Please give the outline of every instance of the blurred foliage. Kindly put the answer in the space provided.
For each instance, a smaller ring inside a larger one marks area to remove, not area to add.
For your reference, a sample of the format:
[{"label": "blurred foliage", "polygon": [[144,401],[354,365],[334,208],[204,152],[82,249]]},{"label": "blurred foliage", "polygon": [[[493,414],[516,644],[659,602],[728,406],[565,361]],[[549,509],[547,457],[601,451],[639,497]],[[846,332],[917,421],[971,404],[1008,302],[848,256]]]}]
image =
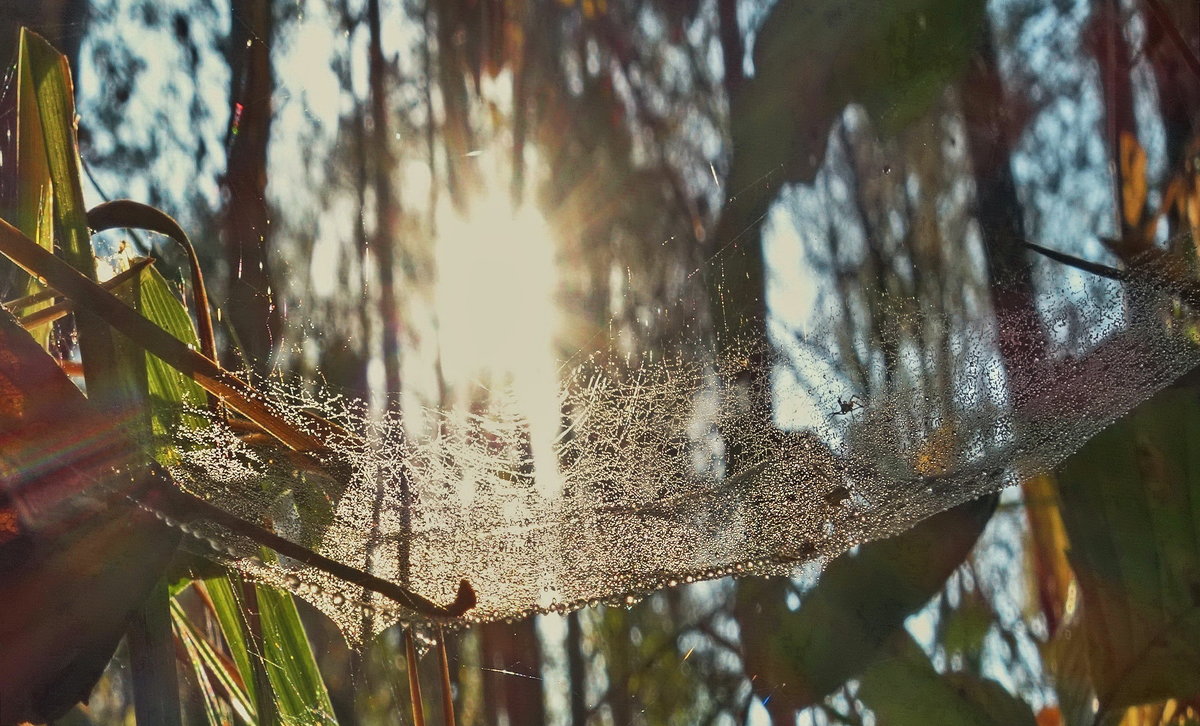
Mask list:
[{"label": "blurred foliage", "polygon": [[1059,475],[1063,514],[1071,544],[1068,554],[1079,585],[1082,636],[1086,638],[1092,684],[1103,713],[1200,691],[1200,553],[1200,522],[1194,502],[1200,501],[1200,460],[1196,448],[1200,438],[1200,402],[1193,390],[1167,390],[1096,437],[1063,467]]},{"label": "blurred foliage", "polygon": [[996,682],[965,671],[942,674],[933,667],[924,651],[905,633],[899,631],[889,642],[882,656],[862,673],[857,695],[882,723],[904,726],[917,724],[974,726],[1010,724],[1017,726],[1034,726],[1035,718],[1028,705]]},{"label": "blurred foliage", "polygon": [[[759,622],[777,623],[755,635],[765,641],[746,648],[747,666],[759,677],[755,688],[798,711],[818,702],[879,659],[885,644],[894,640],[909,616],[926,605],[968,555],[993,513],[998,498],[993,494],[934,516],[903,534],[860,546],[856,551],[836,559],[825,569],[817,586],[802,594],[800,607],[790,614],[779,597],[763,597],[772,590],[749,581],[739,588],[737,607],[743,627]],[[952,625],[941,633],[947,649],[962,647],[944,636],[953,635]],[[960,606],[955,615],[966,610]]]}]

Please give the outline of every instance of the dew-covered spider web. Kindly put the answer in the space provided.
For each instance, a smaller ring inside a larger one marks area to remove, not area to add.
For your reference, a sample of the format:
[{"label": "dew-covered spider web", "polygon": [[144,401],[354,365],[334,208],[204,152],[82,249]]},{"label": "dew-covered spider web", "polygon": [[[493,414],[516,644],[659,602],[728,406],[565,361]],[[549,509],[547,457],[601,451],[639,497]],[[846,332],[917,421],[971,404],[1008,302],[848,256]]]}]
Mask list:
[{"label": "dew-covered spider web", "polygon": [[[403,381],[412,400],[401,407],[381,404],[396,391],[373,390],[371,403],[298,376],[255,381],[257,387],[295,427],[322,438],[335,422],[343,431],[320,459],[295,455],[243,420],[171,432],[179,454],[170,471],[183,489],[340,564],[398,583],[437,603],[450,603],[466,579],[478,603],[461,622],[499,620],[613,602],[696,580],[751,574],[784,575],[1053,468],[1094,434],[1200,364],[1195,291],[1168,290],[1161,281],[1195,280],[1194,263],[1184,270],[1149,267],[1123,283],[1080,272],[1020,250],[1003,250],[1001,269],[1030,255],[1031,278],[1005,280],[987,245],[1017,245],[1011,236],[1114,262],[1094,240],[1137,226],[1140,243],[1163,250],[1166,235],[1132,222],[1128,207],[1151,209],[1173,184],[1162,130],[1142,129],[1142,195],[1137,205],[1112,199],[1117,139],[1109,139],[1095,59],[1084,41],[1085,5],[1030,14],[993,2],[988,17],[969,21],[996,38],[996,87],[960,78],[984,67],[975,39],[943,37],[925,2],[906,10],[831,13],[817,21],[819,3],[762,3],[744,30],[752,73],[736,99],[717,91],[732,86],[669,23],[629,22],[629,43],[650,53],[632,71],[569,3],[548,4],[563,67],[518,92],[521,68],[534,68],[536,55],[504,71],[515,86],[474,75],[474,104],[457,111],[472,130],[470,149],[436,128],[433,92],[427,121],[416,115],[394,128],[395,181],[403,179],[396,287],[406,316],[435,305],[432,279],[449,277],[439,256],[485,257],[485,275],[460,282],[477,300],[468,317],[528,292],[532,266],[458,247],[440,207],[450,207],[456,165],[480,177],[462,196],[523,185],[554,226],[555,255],[569,271],[581,327],[608,328],[574,343],[549,372],[550,419],[533,419],[522,384],[503,372],[476,383],[453,407]],[[293,48],[276,48],[278,73],[270,167],[271,232],[244,249],[267,250],[273,277],[253,293],[274,311],[356,343],[368,376],[382,357],[396,364],[384,338],[372,208],[381,208],[378,189],[364,189],[376,153],[344,148],[347,98],[357,110],[374,106],[317,68],[315,48],[341,46],[343,26],[313,3]],[[107,100],[139,74],[105,62],[80,76],[81,119],[89,168],[117,196],[174,198],[169,210],[225,206],[224,160],[202,150],[223,148],[246,111],[271,100],[179,95],[173,75],[159,91],[142,73],[131,108],[142,102],[147,131],[144,151],[136,116]],[[353,642],[397,622],[427,618],[362,587],[266,550],[221,526],[196,520],[183,525],[187,547],[296,594],[329,615]],[[782,235],[765,232],[781,207],[797,207],[790,259],[763,259]],[[819,287],[799,327],[780,324],[789,304],[772,286]],[[1148,80],[1134,82],[1139,124],[1157,102]],[[879,60],[910,47],[939,51],[879,69]],[[1167,241],[1173,257],[1195,258],[1193,240]],[[177,113],[183,108],[218,109],[229,101],[235,115]],[[428,62],[397,49],[404,74]],[[525,345],[510,330],[492,331],[504,348]],[[489,175],[484,159],[524,160]],[[533,328],[510,311],[483,318]],[[100,43],[82,57],[117,58]],[[516,129],[529,122],[529,136],[517,154]],[[903,85],[885,72],[920,70]],[[191,33],[219,34],[211,23],[193,23]],[[493,239],[505,236],[488,224],[473,232]],[[373,130],[374,121],[358,116],[353,127]],[[133,119],[106,131],[104,118]]]},{"label": "dew-covered spider web", "polygon": [[[783,345],[729,345],[718,354],[699,350],[663,358],[597,354],[562,369],[552,469],[532,454],[530,425],[513,391],[497,385],[470,410],[456,412],[426,410],[420,422],[371,412],[363,403],[294,383],[271,382],[268,391],[298,428],[310,428],[314,412],[352,433],[336,443],[337,465],[314,469],[279,449],[249,442],[219,424],[191,434],[186,458],[173,472],[186,488],[251,521],[270,521],[280,534],[345,564],[403,584],[435,602],[451,602],[462,578],[473,586],[479,603],[463,620],[484,621],[571,609],[601,602],[633,602],[655,589],[730,575],[788,573],[800,563],[830,558],[861,542],[897,533],[937,512],[1052,468],[1095,433],[1200,363],[1191,310],[1147,274],[1138,280],[1039,291],[1039,320],[991,312],[969,319],[916,311],[910,300],[892,301],[894,330],[937,329],[945,337],[935,354],[896,342],[896,370],[922,370],[936,353],[941,382],[893,374],[890,387],[868,397],[845,390],[843,378],[809,374],[809,387],[829,409],[808,426],[792,431],[774,421],[771,409],[786,392],[770,382],[805,354]],[[253,578],[293,591],[327,613],[352,639],[400,620],[424,619],[379,596],[288,559],[266,562],[255,545],[212,527],[193,528],[192,546],[218,556]],[[1051,343],[1023,348],[1035,336]]]}]

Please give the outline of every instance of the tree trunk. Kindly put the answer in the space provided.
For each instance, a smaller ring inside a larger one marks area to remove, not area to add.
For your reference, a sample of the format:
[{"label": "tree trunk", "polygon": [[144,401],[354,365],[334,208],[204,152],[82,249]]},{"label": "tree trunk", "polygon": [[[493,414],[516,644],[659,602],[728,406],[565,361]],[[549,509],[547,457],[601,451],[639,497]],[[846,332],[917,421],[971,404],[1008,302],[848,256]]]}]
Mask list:
[{"label": "tree trunk", "polygon": [[[274,25],[270,0],[232,0],[228,58],[231,74],[231,113],[227,141],[228,157],[226,174],[222,180],[225,208],[222,221],[229,283],[224,311],[236,337],[234,343],[260,373],[269,370],[271,357],[278,345],[281,328],[280,313],[273,300],[269,254],[271,241],[270,208],[266,198],[268,176],[267,157],[271,128],[275,82],[271,60]],[[236,365],[237,357],[227,350],[225,358],[232,365]]]},{"label": "tree trunk", "polygon": [[462,0],[437,0],[436,9],[439,82],[444,112],[442,134],[446,157],[446,180],[451,199],[458,210],[466,210],[471,194],[478,189],[479,179],[474,159],[466,155],[474,149],[474,139],[468,112],[469,99],[465,73],[467,66],[464,54],[463,34],[458,32],[464,23],[464,17],[472,3]]},{"label": "tree trunk", "polygon": [[1011,381],[1010,388],[1019,390],[1039,375],[1040,367],[1036,362],[1044,359],[1046,336],[1035,302],[1032,275],[1023,243],[1025,238],[1024,217],[1011,167],[1013,145],[1005,115],[1008,105],[989,26],[983,34],[980,49],[969,65],[961,86],[962,104],[969,153],[975,177],[975,215],[984,244],[990,293],[996,316],[1004,322],[999,332],[1000,353]]},{"label": "tree trunk", "polygon": [[586,686],[586,669],[583,650],[583,631],[578,612],[571,612],[567,617],[567,634],[566,651],[569,687],[570,719],[570,726],[585,726],[587,719]]},{"label": "tree trunk", "polygon": [[[1181,45],[1186,47],[1194,59],[1200,48],[1200,6],[1193,0],[1143,0],[1144,16],[1146,20],[1145,54],[1151,66],[1158,89],[1157,100],[1166,135],[1166,154],[1169,171],[1182,171],[1190,144],[1195,143],[1200,115],[1200,82]],[[1168,233],[1172,236],[1188,230],[1190,226],[1173,208],[1168,215],[1169,228]]]},{"label": "tree trunk", "polygon": [[[764,264],[761,232],[767,213],[780,192],[779,185],[764,183],[764,170],[752,168],[752,162],[738,145],[735,138],[725,190],[726,201],[709,242],[711,251],[717,251],[716,266],[707,273],[713,329],[719,353],[742,335],[762,345],[767,345]],[[738,624],[745,673],[758,675],[757,666],[769,658],[767,646],[770,636],[769,623],[786,614],[783,579],[750,579],[736,582],[734,614]],[[720,37],[725,68],[724,84],[732,118],[736,116],[738,103],[748,103],[742,69],[745,51],[737,21],[736,3],[719,0]],[[766,704],[772,724],[790,724],[795,714],[785,698],[777,697],[767,679],[753,679],[750,685]],[[770,386],[764,358],[751,362],[749,389],[769,397]],[[726,471],[739,471],[737,432],[722,432],[726,446]],[[770,411],[769,401],[754,401],[765,410]]]},{"label": "tree trunk", "polygon": [[1099,68],[1105,108],[1105,134],[1113,169],[1113,195],[1120,240],[1133,240],[1137,233],[1137,223],[1144,210],[1136,209],[1137,219],[1123,213],[1123,191],[1127,182],[1121,162],[1121,140],[1123,136],[1138,138],[1133,100],[1131,53],[1125,33],[1124,13],[1118,0],[1103,0],[1095,8],[1091,21],[1088,44]]},{"label": "tree trunk", "polygon": [[370,154],[374,161],[373,183],[375,195],[376,222],[371,247],[377,262],[380,291],[380,322],[383,326],[382,335],[386,394],[389,405],[398,405],[401,391],[399,339],[401,324],[395,285],[396,247],[400,223],[400,211],[392,177],[395,165],[389,130],[391,126],[387,98],[388,75],[381,45],[381,24],[379,0],[368,0],[367,16],[369,29],[369,64],[368,68],[373,139]]}]

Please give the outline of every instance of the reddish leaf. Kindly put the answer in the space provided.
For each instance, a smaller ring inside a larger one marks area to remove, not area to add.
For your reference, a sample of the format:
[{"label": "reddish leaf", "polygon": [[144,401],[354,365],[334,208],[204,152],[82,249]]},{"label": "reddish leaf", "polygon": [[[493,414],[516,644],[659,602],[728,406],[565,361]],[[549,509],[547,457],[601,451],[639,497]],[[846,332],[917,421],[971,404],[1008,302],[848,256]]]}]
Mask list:
[{"label": "reddish leaf", "polygon": [[138,448],[126,437],[121,421],[99,415],[48,355],[7,311],[0,314],[0,614],[0,724],[53,720],[87,696],[114,651],[132,612],[142,601],[174,552],[179,536],[131,501],[132,496],[144,498],[158,483]]}]

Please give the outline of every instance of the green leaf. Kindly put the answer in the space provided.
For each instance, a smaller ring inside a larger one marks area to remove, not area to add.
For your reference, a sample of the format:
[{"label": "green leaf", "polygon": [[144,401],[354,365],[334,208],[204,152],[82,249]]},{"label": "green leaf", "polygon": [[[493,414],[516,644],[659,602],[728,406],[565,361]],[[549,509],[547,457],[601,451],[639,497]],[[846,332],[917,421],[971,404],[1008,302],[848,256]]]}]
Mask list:
[{"label": "green leaf", "polygon": [[773,173],[783,165],[786,181],[811,182],[824,159],[826,139],[833,123],[849,103],[863,103],[882,133],[891,136],[925,115],[964,68],[975,48],[983,25],[985,4],[982,0],[781,0],[773,5],[762,24],[753,51],[754,75],[731,105],[731,125],[740,173],[732,174],[728,186],[738,194],[754,186],[774,186],[755,183],[764,175]]},{"label": "green leaf", "polygon": [[[28,62],[19,64],[19,73],[16,85],[17,103],[17,205],[14,218],[17,227],[46,250],[53,250],[53,189],[48,166],[37,98]],[[48,347],[51,324],[43,324],[30,332],[43,348]],[[26,315],[49,306],[51,300],[16,311],[18,315]],[[44,289],[38,281],[30,279],[25,290],[30,295]],[[23,48],[20,56],[27,57]],[[26,41],[22,35],[21,44]]]},{"label": "green leaf", "polygon": [[747,622],[747,604],[757,603],[759,617],[771,621],[770,636],[757,645],[762,652],[750,669],[785,692],[791,706],[798,709],[815,703],[866,668],[877,656],[881,648],[911,614],[926,604],[942,587],[946,579],[965,560],[995,509],[998,495],[989,495],[933,516],[901,535],[861,545],[856,554],[845,554],[827,567],[816,587],[807,594],[796,612],[765,612],[763,603],[782,601],[755,591],[755,581],[749,580],[739,584],[739,620]]},{"label": "green leaf", "polygon": [[1074,617],[1059,628],[1050,641],[1042,646],[1042,655],[1052,679],[1064,726],[1093,726],[1095,716],[1093,705],[1095,695],[1090,676],[1087,649],[1087,640],[1079,617]]},{"label": "green leaf", "polygon": [[229,702],[233,710],[242,721],[248,724],[255,724],[251,702],[236,673],[236,666],[220,656],[191,620],[178,600],[172,599],[171,604],[171,615],[176,632],[187,650],[198,680],[201,682],[211,723],[217,724],[221,723],[216,695],[209,680],[210,675],[215,678],[229,698]]},{"label": "green leaf", "polygon": [[181,626],[174,609],[176,601],[172,600],[172,619],[177,640],[182,646],[184,650],[201,694],[206,720],[210,726],[223,726],[225,720],[222,714],[222,705],[205,669],[205,664],[196,646],[196,641],[192,633]]},{"label": "green leaf", "polygon": [[[18,62],[21,75],[28,73],[35,96],[44,144],[47,167],[54,194],[54,223],[64,259],[92,281],[96,281],[96,269],[83,199],[76,134],[72,79],[66,58],[45,40],[28,29],[22,29]],[[128,378],[122,374],[111,330],[102,320],[85,309],[76,312],[76,325],[89,398],[103,409],[118,415],[137,400],[136,392],[129,390]]]},{"label": "green leaf", "polygon": [[[265,586],[255,586],[263,644],[263,661],[273,695],[273,700],[280,717],[287,724],[337,724],[333,708],[291,595]],[[211,598],[232,656],[246,685],[249,700],[255,700],[254,664],[245,637],[247,621],[242,602],[229,578],[206,578],[204,585]]]},{"label": "green leaf", "polygon": [[6,499],[16,503],[10,511],[22,511],[14,540],[12,524],[2,553],[6,560],[5,576],[0,578],[0,602],[4,602],[5,637],[0,652],[0,698],[0,722],[45,721],[65,712],[74,702],[87,697],[139,603],[146,598],[170,560],[180,535],[134,503],[136,498],[170,485],[157,470],[142,469],[140,453],[122,430],[88,401],[55,362],[6,311],[0,311],[0,378],[4,381],[6,402],[0,427],[5,432],[1,456]]},{"label": "green leaf", "polygon": [[[207,399],[203,389],[194,381],[165,363],[162,359],[137,347],[135,351],[143,363],[150,403],[154,435],[159,440],[175,431],[180,424],[193,428],[208,425],[205,418],[195,415],[183,416],[186,408],[200,410],[206,405]],[[198,347],[198,337],[190,317],[183,303],[172,291],[170,284],[153,266],[145,267],[135,285],[115,293],[149,320],[189,346]],[[168,453],[160,452],[160,460]]]},{"label": "green leaf", "polygon": [[[199,348],[199,340],[191,319],[182,301],[176,296],[167,280],[152,266],[143,271],[141,312],[150,320],[188,345]],[[202,388],[191,379],[162,362],[158,357],[147,354],[152,395],[157,395],[170,402],[198,407],[205,406],[206,396]]]},{"label": "green leaf", "polygon": [[306,633],[291,595],[272,588],[257,586],[267,672],[276,695],[278,709],[284,723],[301,725],[337,723],[324,682],[320,674]]},{"label": "green leaf", "polygon": [[1035,726],[1036,718],[1028,705],[1005,690],[999,683],[963,672],[939,674],[920,647],[907,632],[897,632],[884,649],[884,656],[877,659],[861,676],[857,695],[874,713],[878,723],[894,726]]},{"label": "green leaf", "polygon": [[904,2],[883,2],[887,10],[875,16],[874,33],[864,38],[845,59],[844,73],[853,84],[851,100],[864,106],[883,136],[894,136],[926,115],[944,94],[946,90],[964,71],[971,56],[976,52],[985,24],[986,3],[980,0],[908,0]]},{"label": "green leaf", "polygon": [[949,597],[943,596],[939,605],[940,613],[938,620],[936,641],[944,647],[948,656],[959,655],[968,663],[978,664],[983,654],[986,638],[996,620],[995,615],[986,598],[978,589],[961,589],[958,607],[951,607]]},{"label": "green leaf", "polygon": [[229,652],[245,685],[246,694],[250,703],[257,702],[256,684],[253,675],[254,671],[244,636],[245,621],[240,602],[228,577],[205,578],[202,584],[211,601]]},{"label": "green leaf", "polygon": [[169,606],[170,599],[166,582],[160,578],[148,596],[140,605],[130,622],[126,636],[130,654],[130,669],[134,687],[134,705],[138,722],[177,726],[182,723]]},{"label": "green leaf", "polygon": [[1070,544],[1069,558],[1082,591],[1082,622],[1087,641],[1090,671],[1102,712],[1112,712],[1132,705],[1200,694],[1200,514],[1200,407],[1194,390],[1168,389],[1137,408],[1131,415],[1099,434],[1062,466],[1059,476],[1064,519]]},{"label": "green leaf", "polygon": [[20,44],[20,62],[23,77],[28,72],[36,98],[48,170],[55,191],[55,219],[63,236],[64,257],[78,270],[95,280],[95,265],[86,220],[79,170],[79,158],[75,135],[75,112],[73,98],[73,85],[67,59],[42,37],[27,29],[22,29]]}]

